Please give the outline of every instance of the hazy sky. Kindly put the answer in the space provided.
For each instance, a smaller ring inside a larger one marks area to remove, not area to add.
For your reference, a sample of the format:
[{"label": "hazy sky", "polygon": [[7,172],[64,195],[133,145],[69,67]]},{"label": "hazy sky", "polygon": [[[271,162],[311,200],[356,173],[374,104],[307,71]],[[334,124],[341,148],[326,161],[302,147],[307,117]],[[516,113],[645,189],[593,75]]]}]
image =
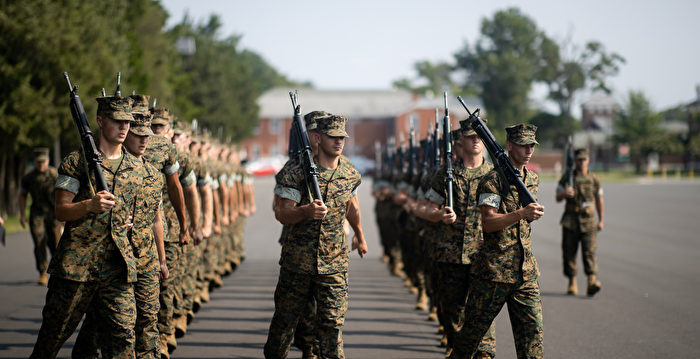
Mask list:
[{"label": "hazy sky", "polygon": [[[504,1],[500,0],[462,1],[438,0],[427,1],[407,0],[400,1],[364,0],[338,1],[324,0],[268,1],[164,0],[163,4],[171,15],[167,26],[180,22],[186,10],[195,20],[207,19],[210,13],[220,14],[223,23],[222,36],[242,34],[242,46],[258,53],[283,74],[294,80],[311,80],[318,89],[389,89],[393,80],[404,77],[415,77],[413,64],[420,60],[453,62],[453,54],[463,47],[465,41],[472,43],[478,38],[481,19],[492,16],[495,11],[517,6],[550,36],[558,40],[570,37],[573,43],[581,46],[588,40],[600,40],[608,50],[621,54],[627,61],[618,75],[611,80],[615,97],[622,102],[630,89],[641,90],[648,96],[657,110],[694,100],[696,96],[695,87],[700,81],[700,0],[639,1],[607,0],[555,0]],[[536,102],[543,102],[541,90],[531,95]]]}]

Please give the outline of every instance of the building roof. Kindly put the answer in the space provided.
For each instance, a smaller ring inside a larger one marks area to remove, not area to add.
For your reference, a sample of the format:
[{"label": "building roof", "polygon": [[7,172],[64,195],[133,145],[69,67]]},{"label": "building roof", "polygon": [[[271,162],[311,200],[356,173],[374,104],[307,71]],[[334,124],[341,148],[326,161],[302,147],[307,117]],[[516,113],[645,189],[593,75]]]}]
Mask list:
[{"label": "building roof", "polygon": [[600,91],[596,91],[581,105],[584,110],[603,109],[611,109],[617,106],[617,103],[613,97],[604,92]]},{"label": "building roof", "polygon": [[[393,118],[401,113],[420,108],[432,108],[437,107],[444,111],[442,98],[418,98],[408,91],[400,90],[334,90],[300,89],[298,95],[298,101],[301,106],[302,114],[317,110],[322,110],[332,113],[345,115],[349,120],[367,118]],[[289,92],[294,89],[284,88],[275,88],[263,94],[258,100],[261,118],[280,119],[291,117],[292,111]],[[453,95],[447,99],[450,113],[460,117],[466,117],[466,112]],[[470,106],[472,111],[482,103],[478,99],[468,98],[464,101]]]}]

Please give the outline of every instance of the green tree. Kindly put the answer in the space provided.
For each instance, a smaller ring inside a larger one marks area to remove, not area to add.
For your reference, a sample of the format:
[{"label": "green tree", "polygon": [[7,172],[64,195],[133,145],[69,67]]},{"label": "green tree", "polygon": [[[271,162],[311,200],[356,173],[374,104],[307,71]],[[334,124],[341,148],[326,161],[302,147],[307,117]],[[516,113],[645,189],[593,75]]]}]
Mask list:
[{"label": "green tree", "polygon": [[488,113],[494,132],[502,132],[504,126],[521,122],[531,117],[528,96],[540,62],[541,45],[548,40],[546,35],[540,31],[534,21],[516,8],[510,8],[495,13],[491,19],[483,19],[481,25],[481,36],[472,47],[468,43],[455,56],[457,63],[456,67],[466,72],[467,80],[462,86],[466,89],[476,85],[480,90],[480,95]]},{"label": "green tree", "polygon": [[430,61],[425,60],[414,63],[414,69],[418,75],[417,79],[413,80],[406,78],[393,81],[393,86],[399,89],[403,89],[417,94],[439,96],[445,91],[458,95],[463,94],[473,94],[474,90],[470,88],[471,92],[464,92],[456,83],[453,79],[454,67],[446,62],[431,63]]},{"label": "green tree", "polygon": [[630,154],[635,164],[637,171],[641,172],[642,163],[649,154],[653,152],[659,152],[664,149],[658,147],[658,137],[664,134],[660,127],[660,115],[654,111],[649,101],[643,92],[633,90],[629,92],[627,101],[616,113],[613,124],[616,132],[614,139],[617,143],[630,145]]}]

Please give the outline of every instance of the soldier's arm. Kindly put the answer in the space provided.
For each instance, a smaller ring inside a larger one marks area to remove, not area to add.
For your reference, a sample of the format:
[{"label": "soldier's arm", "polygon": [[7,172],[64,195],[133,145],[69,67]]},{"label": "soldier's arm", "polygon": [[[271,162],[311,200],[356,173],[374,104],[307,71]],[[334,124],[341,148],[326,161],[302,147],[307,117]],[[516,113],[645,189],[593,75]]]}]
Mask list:
[{"label": "soldier's arm", "polygon": [[221,221],[220,200],[218,188],[215,191],[213,188],[212,192],[213,222],[213,227],[214,233],[219,234],[221,233]]},{"label": "soldier's arm", "polygon": [[249,214],[251,215],[255,213],[256,211],[254,188],[254,187],[252,183],[246,185],[248,196],[247,194],[246,199],[249,203]]},{"label": "soldier's arm", "polygon": [[26,212],[26,192],[23,187],[20,191],[20,192],[18,196],[18,201],[20,213],[20,223],[23,229],[24,228],[26,227],[27,220],[25,212]]},{"label": "soldier's arm", "polygon": [[368,250],[368,247],[363,234],[361,222],[361,216],[359,203],[359,199],[356,194],[347,204],[346,217],[348,221],[354,232],[354,237],[352,243],[352,250],[357,249],[359,255],[363,259]]},{"label": "soldier's arm", "polygon": [[200,241],[201,243],[202,235],[201,230],[199,226],[200,220],[200,210],[201,206],[200,199],[197,189],[196,182],[193,182],[185,186],[183,186],[183,190],[187,211],[190,217],[190,230],[197,245]]},{"label": "soldier's arm", "polygon": [[497,207],[493,207],[489,205],[481,205],[479,206],[482,218],[483,232],[488,233],[499,231],[523,219],[530,221],[538,220],[543,214],[543,207],[536,203],[532,203],[527,206],[508,213],[499,213]]},{"label": "soldier's arm", "polygon": [[604,225],[603,215],[604,211],[604,205],[603,196],[601,195],[596,195],[595,199],[596,209],[598,214],[599,220],[597,227],[597,230],[600,231],[603,229]]},{"label": "soldier's arm", "polygon": [[189,238],[185,214],[185,207],[183,191],[179,180],[177,172],[176,172],[166,176],[166,179],[169,198],[176,212],[180,226],[180,231],[179,236],[180,244],[189,244]]},{"label": "soldier's arm", "polygon": [[318,219],[323,219],[327,213],[327,209],[321,200],[315,200],[311,203],[299,206],[297,206],[297,202],[293,200],[285,198],[281,198],[278,208],[275,211],[275,217],[281,224],[292,224],[300,222],[305,219],[309,218]]},{"label": "soldier's arm", "polygon": [[231,223],[237,219],[239,213],[238,200],[238,185],[237,181],[233,181],[230,187],[229,196],[229,204],[230,210],[229,214]]},{"label": "soldier's arm", "polygon": [[115,203],[115,199],[114,195],[104,190],[97,193],[92,199],[88,199],[73,203],[76,194],[56,187],[56,195],[55,216],[58,221],[74,221],[84,217],[89,213],[99,213],[111,210]]},{"label": "soldier's arm", "polygon": [[206,185],[199,186],[199,191],[202,199],[203,225],[202,233],[204,238],[207,238],[211,235],[213,222],[213,197],[211,188],[209,184],[204,184]]},{"label": "soldier's arm", "polygon": [[156,213],[154,221],[152,225],[152,230],[154,237],[156,245],[159,262],[160,274],[161,281],[168,278],[169,274],[166,263],[166,256],[164,246],[164,228],[161,213],[160,206]]}]

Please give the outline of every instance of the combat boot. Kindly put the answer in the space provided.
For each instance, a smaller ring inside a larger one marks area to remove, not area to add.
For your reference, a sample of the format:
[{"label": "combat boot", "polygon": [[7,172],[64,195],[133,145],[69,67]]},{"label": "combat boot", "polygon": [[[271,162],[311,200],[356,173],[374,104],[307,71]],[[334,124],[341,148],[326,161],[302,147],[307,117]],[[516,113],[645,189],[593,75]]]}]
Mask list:
[{"label": "combat boot", "polygon": [[167,335],[163,334],[160,334],[160,355],[161,359],[169,359],[170,357],[168,350],[167,339]]},{"label": "combat boot", "polygon": [[570,295],[577,295],[578,292],[576,278],[574,277],[569,277],[569,284],[567,290],[567,294]]},{"label": "combat boot", "polygon": [[591,274],[593,275],[588,275],[588,280],[587,295],[590,297],[594,296],[596,293],[600,291],[601,287],[601,283],[596,278],[596,274]]},{"label": "combat boot", "polygon": [[219,288],[223,286],[223,282],[220,275],[216,274],[210,283],[210,288]]},{"label": "combat boot", "polygon": [[233,268],[232,267],[231,262],[226,262],[224,265],[224,276],[228,276],[229,275],[233,272]]},{"label": "combat boot", "polygon": [[167,335],[167,352],[171,354],[177,347],[177,342],[174,334],[170,333],[172,334]]},{"label": "combat boot", "polygon": [[201,307],[201,302],[202,304],[201,297],[201,290],[199,289],[197,289],[195,295],[193,299],[193,305],[192,310],[194,313],[198,312]]},{"label": "combat boot", "polygon": [[439,346],[443,348],[446,348],[448,343],[447,335],[444,332],[441,340]]},{"label": "combat boot", "polygon": [[175,330],[175,336],[176,338],[180,338],[184,336],[186,334],[187,330],[187,316],[185,315],[181,315],[173,318],[173,323]]},{"label": "combat boot", "polygon": [[200,292],[200,298],[202,303],[206,303],[210,300],[209,289],[209,282],[205,282],[203,288]]},{"label": "combat boot", "polygon": [[489,353],[485,352],[477,352],[473,358],[476,359],[492,359],[492,357]]},{"label": "combat boot", "polygon": [[437,308],[436,306],[431,306],[431,308],[430,312],[428,316],[428,320],[431,321],[435,322],[438,321]]},{"label": "combat boot", "polygon": [[42,272],[37,282],[38,285],[46,286],[48,283],[48,274],[47,276],[46,272]]},{"label": "combat boot", "polygon": [[428,308],[428,297],[426,293],[425,289],[420,289],[418,295],[415,309],[417,310],[426,311]]},{"label": "combat boot", "polygon": [[193,310],[188,310],[187,313],[186,318],[187,316],[186,322],[188,326],[192,321],[194,317],[194,313]]}]

